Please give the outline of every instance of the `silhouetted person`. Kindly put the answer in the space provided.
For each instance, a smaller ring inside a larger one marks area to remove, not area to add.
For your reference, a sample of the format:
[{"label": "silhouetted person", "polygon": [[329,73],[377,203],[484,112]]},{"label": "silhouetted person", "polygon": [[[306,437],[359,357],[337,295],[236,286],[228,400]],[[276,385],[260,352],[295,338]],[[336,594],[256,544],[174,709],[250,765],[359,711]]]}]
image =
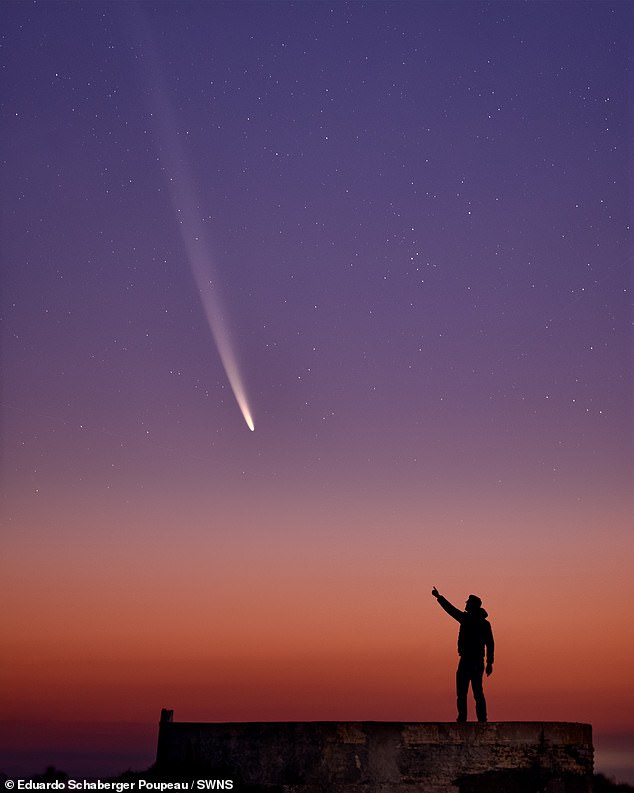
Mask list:
[{"label": "silhouetted person", "polygon": [[470,594],[465,605],[465,611],[461,611],[440,594],[434,586],[432,594],[444,610],[461,624],[458,639],[458,653],[460,657],[456,675],[457,707],[458,711],[457,722],[467,721],[467,694],[470,683],[475,701],[478,722],[487,722],[486,702],[483,690],[483,676],[485,669],[485,649],[486,651],[486,674],[491,676],[494,659],[494,643],[491,625],[487,619],[488,614],[482,607],[481,598]]}]

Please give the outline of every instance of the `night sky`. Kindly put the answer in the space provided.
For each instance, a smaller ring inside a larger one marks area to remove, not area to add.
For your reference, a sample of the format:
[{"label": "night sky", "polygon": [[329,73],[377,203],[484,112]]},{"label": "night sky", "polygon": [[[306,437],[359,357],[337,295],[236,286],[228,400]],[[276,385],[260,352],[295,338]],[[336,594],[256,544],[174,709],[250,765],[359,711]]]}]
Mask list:
[{"label": "night sky", "polygon": [[482,596],[497,638],[496,667],[486,686],[491,720],[580,720],[594,725],[598,767],[634,781],[631,709],[634,700],[631,256],[633,4],[625,2],[24,2],[3,2],[1,29],[1,486],[3,625],[1,771],[26,774],[52,763],[71,773],[111,773],[152,764],[160,708],[175,708],[175,720],[379,719],[453,721],[456,628],[429,594],[433,585],[460,607],[470,591]]}]

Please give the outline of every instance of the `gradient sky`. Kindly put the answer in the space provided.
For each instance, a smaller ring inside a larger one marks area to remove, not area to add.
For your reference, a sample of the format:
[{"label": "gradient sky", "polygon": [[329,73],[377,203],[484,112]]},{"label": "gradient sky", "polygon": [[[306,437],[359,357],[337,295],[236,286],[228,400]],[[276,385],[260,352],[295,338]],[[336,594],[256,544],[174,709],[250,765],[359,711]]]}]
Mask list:
[{"label": "gradient sky", "polygon": [[[174,708],[176,720],[380,719],[453,721],[456,626],[429,595],[433,585],[459,606],[471,591],[482,596],[497,638],[496,669],[486,685],[491,720],[578,720],[594,724],[598,767],[634,781],[632,718],[634,654],[632,484],[631,203],[634,5],[608,1],[587,3],[317,2],[4,2],[2,28],[2,154],[1,425],[3,634],[0,771],[33,772],[52,762],[66,771],[104,773],[152,764],[160,707]],[[214,325],[242,381],[255,432],[245,424],[212,332]]]}]

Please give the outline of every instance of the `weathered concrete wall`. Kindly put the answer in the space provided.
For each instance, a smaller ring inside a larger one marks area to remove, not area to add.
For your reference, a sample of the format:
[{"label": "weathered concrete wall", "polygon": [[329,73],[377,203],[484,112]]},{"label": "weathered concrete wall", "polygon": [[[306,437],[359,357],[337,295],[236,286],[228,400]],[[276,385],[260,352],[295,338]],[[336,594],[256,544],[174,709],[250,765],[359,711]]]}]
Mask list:
[{"label": "weathered concrete wall", "polygon": [[260,723],[180,723],[171,721],[171,711],[164,711],[160,725],[156,769],[157,776],[192,779],[192,774],[233,780],[235,791],[266,791],[270,793],[447,793],[590,793],[593,764],[591,725],[571,723],[535,722],[464,723],[324,722]]}]

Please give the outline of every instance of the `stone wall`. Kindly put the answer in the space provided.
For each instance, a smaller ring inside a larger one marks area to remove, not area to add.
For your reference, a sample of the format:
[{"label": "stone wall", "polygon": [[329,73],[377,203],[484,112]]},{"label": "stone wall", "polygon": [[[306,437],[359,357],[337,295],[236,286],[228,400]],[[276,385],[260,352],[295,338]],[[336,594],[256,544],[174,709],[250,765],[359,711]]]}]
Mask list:
[{"label": "stone wall", "polygon": [[170,711],[162,711],[155,774],[163,778],[197,777],[231,779],[236,792],[261,791],[271,793],[460,793],[590,793],[593,762],[591,725],[553,722],[502,722],[485,724],[365,722],[185,723],[173,722]]}]

